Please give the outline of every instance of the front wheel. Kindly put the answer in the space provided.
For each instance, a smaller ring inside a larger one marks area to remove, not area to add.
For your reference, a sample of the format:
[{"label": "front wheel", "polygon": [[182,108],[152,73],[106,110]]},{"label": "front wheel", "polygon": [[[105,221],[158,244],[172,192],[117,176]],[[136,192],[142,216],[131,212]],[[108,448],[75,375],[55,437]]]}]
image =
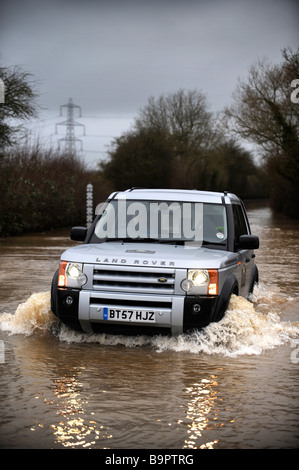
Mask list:
[{"label": "front wheel", "polygon": [[58,277],[59,271],[58,268],[53,277],[51,287],[51,310],[58,318],[57,299],[57,295]]},{"label": "front wheel", "polygon": [[250,286],[249,290],[249,294],[252,294],[254,289],[255,285],[258,284],[259,280],[259,275],[257,266],[254,264],[252,272],[252,277]]},{"label": "front wheel", "polygon": [[229,274],[224,284],[220,295],[218,300],[214,317],[214,322],[219,322],[224,316],[228,307],[231,297],[232,294],[238,295],[239,292],[237,279],[236,278],[233,274]]}]

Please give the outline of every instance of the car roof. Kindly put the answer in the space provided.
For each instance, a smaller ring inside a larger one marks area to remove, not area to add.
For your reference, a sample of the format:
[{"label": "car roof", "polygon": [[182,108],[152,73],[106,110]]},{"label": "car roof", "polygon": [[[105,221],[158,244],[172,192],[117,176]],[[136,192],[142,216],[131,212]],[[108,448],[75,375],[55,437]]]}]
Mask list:
[{"label": "car roof", "polygon": [[223,203],[230,204],[232,201],[239,202],[239,198],[234,194],[226,192],[218,192],[194,190],[182,189],[156,189],[136,188],[132,188],[124,191],[112,193],[108,199],[123,199],[169,201],[194,202],[201,202],[223,204]]}]

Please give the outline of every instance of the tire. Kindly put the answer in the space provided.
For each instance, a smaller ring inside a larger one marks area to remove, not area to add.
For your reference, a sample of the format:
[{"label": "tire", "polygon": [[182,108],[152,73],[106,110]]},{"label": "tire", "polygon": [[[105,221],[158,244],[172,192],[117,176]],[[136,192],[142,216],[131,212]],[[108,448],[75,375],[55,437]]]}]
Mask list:
[{"label": "tire", "polygon": [[214,320],[215,322],[219,322],[224,316],[228,307],[231,297],[232,293],[238,295],[239,290],[238,287],[238,283],[236,278],[233,274],[229,274],[225,282],[218,300],[216,308]]},{"label": "tire", "polygon": [[255,284],[258,284],[259,280],[259,276],[258,269],[256,265],[253,266],[252,274],[252,278],[249,290],[249,294],[252,294],[254,289]]},{"label": "tire", "polygon": [[59,271],[58,268],[53,277],[51,287],[51,310],[54,314],[54,315],[58,317],[57,304],[57,294],[58,276]]}]

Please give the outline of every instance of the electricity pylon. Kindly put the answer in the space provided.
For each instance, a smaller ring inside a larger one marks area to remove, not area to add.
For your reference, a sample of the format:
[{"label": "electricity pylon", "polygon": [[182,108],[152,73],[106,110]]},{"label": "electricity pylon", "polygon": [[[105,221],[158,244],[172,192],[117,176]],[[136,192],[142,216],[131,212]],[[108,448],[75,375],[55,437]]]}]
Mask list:
[{"label": "electricity pylon", "polygon": [[73,103],[72,98],[70,98],[67,104],[60,106],[60,116],[62,116],[62,111],[65,106],[67,109],[67,120],[56,124],[55,128],[55,132],[57,135],[57,125],[66,125],[66,133],[65,137],[58,140],[58,148],[60,149],[61,142],[65,142],[65,149],[68,154],[72,155],[76,153],[77,147],[76,143],[80,141],[80,150],[83,150],[82,140],[76,138],[74,128],[75,126],[79,126],[83,127],[83,135],[85,135],[85,127],[83,124],[79,123],[74,120],[74,111],[75,109],[79,110],[79,117],[81,117],[81,107]]}]

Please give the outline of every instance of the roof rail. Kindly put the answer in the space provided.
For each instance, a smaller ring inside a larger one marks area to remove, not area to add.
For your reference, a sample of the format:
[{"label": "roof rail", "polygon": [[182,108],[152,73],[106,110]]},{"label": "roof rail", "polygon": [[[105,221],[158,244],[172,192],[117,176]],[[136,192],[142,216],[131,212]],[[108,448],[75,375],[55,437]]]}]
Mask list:
[{"label": "roof rail", "polygon": [[130,191],[141,189],[139,190],[143,189],[147,189],[148,188],[137,187],[133,187],[131,188],[126,190],[125,192],[132,192]]}]

